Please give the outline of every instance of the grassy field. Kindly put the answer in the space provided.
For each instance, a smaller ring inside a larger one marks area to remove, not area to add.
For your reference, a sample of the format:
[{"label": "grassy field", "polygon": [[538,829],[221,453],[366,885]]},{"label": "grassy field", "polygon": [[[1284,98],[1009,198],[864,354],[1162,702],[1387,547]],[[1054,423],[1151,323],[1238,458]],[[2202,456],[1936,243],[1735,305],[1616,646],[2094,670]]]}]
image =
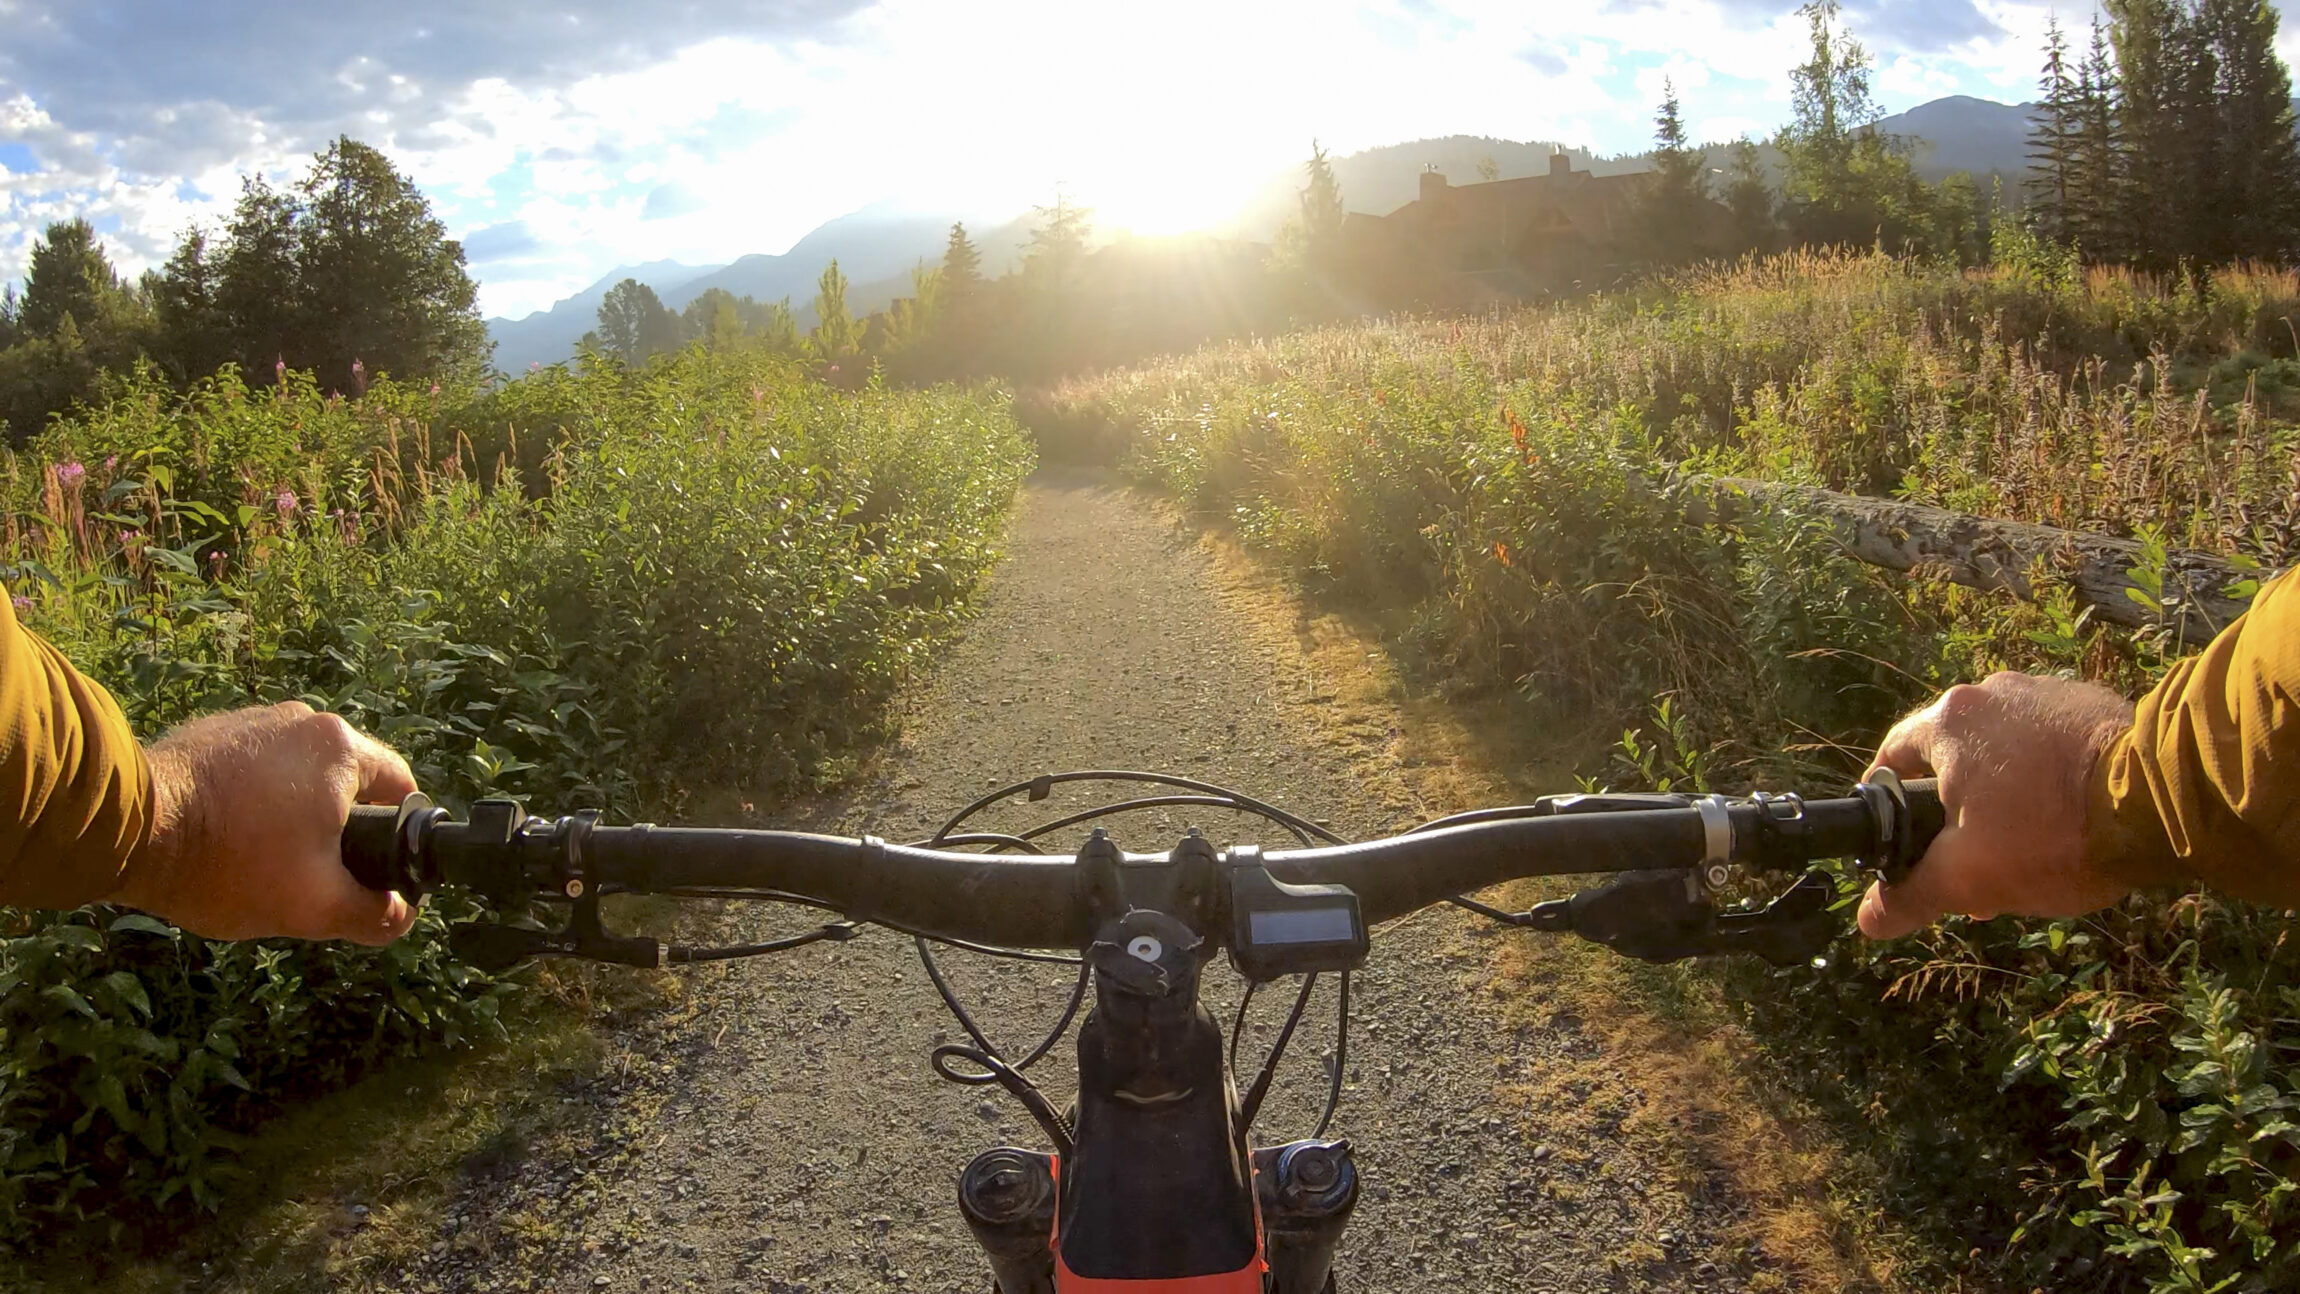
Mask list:
[{"label": "grassy field", "polygon": [[[465,392],[379,386],[353,401],[323,395],[300,374],[254,389],[227,373],[182,396],[139,381],[0,462],[0,564],[22,617],[112,690],[145,734],[209,709],[295,698],[342,713],[407,753],[427,791],[452,806],[503,793],[546,806],[671,816],[692,797],[762,804],[836,780],[883,727],[883,703],[961,619],[970,590],[995,557],[1030,451],[1002,395],[988,391],[834,391],[771,354],[697,349],[635,371],[602,364]],[[295,1217],[277,1136],[248,1146],[285,1108],[359,1127],[390,1121],[373,1101],[310,1106],[396,1060],[479,1048],[477,1067],[406,1071],[452,1102],[390,1141],[412,1154],[471,1145],[523,1120],[518,1100],[472,1108],[462,1093],[491,1073],[520,1090],[587,1063],[573,1025],[527,977],[492,979],[453,959],[442,935],[468,905],[428,903],[415,936],[388,949],[206,942],[115,909],[0,917],[0,1245],[51,1253],[57,1241],[164,1243],[179,1224],[230,1205],[254,1246],[308,1253],[313,1221]],[[314,1190],[398,1171],[388,1156],[298,1169]]]},{"label": "grassy field", "polygon": [[[1310,594],[1372,617],[1418,687],[1462,699],[1511,694],[1531,724],[1619,735],[1582,773],[1600,784],[1818,790],[1845,786],[1889,719],[1941,686],[1999,668],[2061,670],[2137,689],[2168,662],[2167,634],[2097,625],[2046,570],[2033,603],[1874,570],[1845,558],[1817,519],[1780,513],[1726,527],[1694,521],[1669,483],[1684,471],[1775,477],[2209,550],[2274,569],[2300,555],[2300,445],[2294,423],[2299,280],[2287,272],[2231,267],[2202,288],[2045,261],[1970,272],[1877,256],[1794,256],[1695,273],[1637,294],[1472,320],[1398,320],[1232,345],[1070,384],[1028,407],[1048,455],[1114,457],[1290,570]],[[1799,1077],[1787,1096],[1834,1122],[1860,1173],[1840,1213],[1884,1227],[1930,1258],[1899,1261],[1903,1287],[2272,1289],[2299,1276],[2300,1088],[2275,1058],[2300,1047],[2300,981],[2281,952],[2293,918],[2212,897],[2154,895],[2092,918],[2067,922],[1961,921],[1885,948],[1846,942],[1824,967],[1764,975],[1737,966],[1661,977],[1675,997],[1727,1007],[1767,1055],[1752,1068]]]}]

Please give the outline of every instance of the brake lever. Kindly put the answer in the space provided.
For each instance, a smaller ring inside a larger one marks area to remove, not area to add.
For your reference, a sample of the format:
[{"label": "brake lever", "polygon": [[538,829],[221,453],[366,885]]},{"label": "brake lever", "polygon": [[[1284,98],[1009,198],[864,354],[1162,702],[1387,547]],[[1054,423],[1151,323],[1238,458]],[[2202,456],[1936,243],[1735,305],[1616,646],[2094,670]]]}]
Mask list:
[{"label": "brake lever", "polygon": [[1659,965],[1700,956],[1741,953],[1755,955],[1778,967],[1803,964],[1823,954],[1838,933],[1834,888],[1824,875],[1811,871],[1760,910],[1720,913],[1704,898],[1696,897],[1683,870],[1627,872],[1604,885],[1537,905],[1510,923],[1525,928],[1578,935],[1621,954]]}]

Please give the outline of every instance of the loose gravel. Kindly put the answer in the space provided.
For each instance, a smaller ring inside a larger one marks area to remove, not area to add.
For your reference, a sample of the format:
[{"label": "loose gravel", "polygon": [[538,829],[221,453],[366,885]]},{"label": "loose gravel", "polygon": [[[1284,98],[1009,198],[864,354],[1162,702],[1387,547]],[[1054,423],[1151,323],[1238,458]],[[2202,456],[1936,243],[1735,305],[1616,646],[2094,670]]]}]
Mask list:
[{"label": "loose gravel", "polygon": [[[935,999],[908,938],[877,930],[849,943],[680,972],[676,1006],[613,1027],[614,1058],[597,1078],[560,1095],[579,1109],[582,1134],[471,1166],[426,1257],[376,1285],[406,1291],[987,1291],[991,1284],[953,1203],[957,1176],[973,1154],[997,1144],[1039,1144],[1029,1118],[1002,1094],[945,1085],[926,1066],[930,1047],[961,1036]],[[1137,498],[1100,480],[1044,474],[1026,490],[1007,562],[993,575],[972,628],[907,705],[902,738],[847,794],[798,825],[905,840],[928,835],[950,811],[997,786],[1069,767],[1162,769],[1231,785],[1359,836],[1397,828],[1397,811],[1355,788],[1350,759],[1319,740],[1294,678],[1224,607],[1207,555]],[[1595,1043],[1567,1022],[1506,1026],[1483,985],[1493,932],[1434,909],[1385,929],[1354,986],[1353,1033],[1336,1132],[1354,1141],[1366,1190],[1338,1264],[1342,1291],[1741,1290],[1751,1267],[1710,1265],[1729,1205],[1708,1191],[1691,1202],[1618,1137],[1619,1092],[1599,1111],[1539,1081],[1546,1063],[1591,1057]],[[949,954],[951,976],[1008,1050],[1050,1025],[1068,994],[1070,971]],[[1334,1029],[1324,992],[1256,1132],[1266,1142],[1306,1135],[1322,1100]],[[1113,832],[1130,849],[1161,849],[1193,822],[1219,837],[1269,839],[1246,823],[1170,810],[1121,821]],[[724,933],[790,932],[814,923],[806,913],[747,909],[718,918]],[[1240,1062],[1255,1065],[1292,995],[1260,995]],[[1069,1094],[1067,1041],[1035,1073],[1060,1103]],[[1219,1014],[1235,1003],[1233,979],[1216,967],[1208,996]],[[1054,816],[1040,805],[992,817],[1007,826]]]}]

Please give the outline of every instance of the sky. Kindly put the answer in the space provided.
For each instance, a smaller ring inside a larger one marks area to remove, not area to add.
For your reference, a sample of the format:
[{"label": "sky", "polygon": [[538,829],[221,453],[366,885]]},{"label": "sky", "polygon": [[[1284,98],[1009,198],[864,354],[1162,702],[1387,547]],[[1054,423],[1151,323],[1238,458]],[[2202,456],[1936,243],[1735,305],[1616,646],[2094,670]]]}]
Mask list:
[{"label": "sky", "polygon": [[[1067,0],[348,0],[0,0],[0,281],[16,279],[47,222],[87,215],[129,273],[161,263],[187,228],[220,222],[249,174],[289,181],[339,133],[379,146],[420,185],[466,253],[487,314],[516,316],[547,306],[617,266],[661,259],[715,264],[749,252],[779,252],[822,221],[880,201],[983,220],[1015,215],[1061,191],[1095,209],[1101,227],[1159,234],[1213,223],[1306,155],[1313,137],[1336,153],[1446,133],[1564,141],[1610,153],[1643,150],[1665,77],[1676,85],[1695,135],[1710,141],[1768,132],[1785,117],[1804,25],[1786,0],[1167,0],[1154,4]],[[1847,21],[1875,54],[1877,95],[1888,113],[1952,93],[2016,102],[2033,97],[2043,29],[2057,7],[2039,0],[1847,0]],[[2063,23],[2088,22],[2090,4],[2060,3]]]}]

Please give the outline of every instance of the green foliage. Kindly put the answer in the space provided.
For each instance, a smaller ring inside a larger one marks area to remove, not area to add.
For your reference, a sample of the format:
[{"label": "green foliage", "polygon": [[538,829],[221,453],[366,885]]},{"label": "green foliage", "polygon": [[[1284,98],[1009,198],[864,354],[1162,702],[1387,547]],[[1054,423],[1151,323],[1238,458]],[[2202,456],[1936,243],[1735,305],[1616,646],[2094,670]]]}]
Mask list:
[{"label": "green foliage", "polygon": [[1673,81],[1665,81],[1665,96],[1655,119],[1654,172],[1638,197],[1628,219],[1634,254],[1641,263],[1656,266],[1680,265],[1720,250],[1709,191],[1706,155],[1692,144],[1684,124],[1681,105]]},{"label": "green foliage", "polygon": [[[696,788],[731,787],[767,800],[835,778],[875,731],[888,693],[954,624],[995,549],[1029,451],[995,391],[841,394],[804,379],[791,362],[751,350],[696,350],[635,369],[611,363],[551,369],[496,389],[444,392],[379,381],[362,400],[324,395],[309,373],[251,392],[229,371],[179,398],[149,374],[0,464],[0,563],[25,620],[111,689],[146,734],[216,707],[298,698],[344,714],[405,751],[427,791],[451,805],[508,793],[554,807],[668,815]],[[486,1035],[505,987],[449,960],[441,934],[458,909],[435,904],[416,936],[389,949],[211,944],[99,909],[57,918],[15,914],[1,943],[0,1242],[22,1245],[86,1213],[121,1227],[210,1202],[242,1132],[290,1097],[332,1087],[383,1060]]]},{"label": "green foliage", "polygon": [[628,277],[608,290],[598,311],[598,328],[583,338],[585,348],[610,355],[628,364],[639,364],[655,356],[676,351],[683,341],[682,319],[665,307],[651,287]]},{"label": "green foliage", "polygon": [[[2252,384],[2221,401],[2208,380],[2293,319],[2300,283],[2271,271],[2219,273],[2204,296],[2139,275],[2091,272],[2035,246],[2023,261],[1976,274],[1878,256],[1794,256],[1680,277],[1665,290],[1480,321],[1397,322],[1236,345],[1064,387],[1039,417],[1083,439],[1097,423],[1134,468],[1271,553],[1312,584],[1397,614],[1411,664],[1457,691],[1516,685],[1578,729],[1623,734],[1589,782],[1834,790],[1856,775],[1885,723],[1944,685],[1999,669],[2070,670],[2135,689],[2174,655],[2163,570],[2176,542],[2277,566],[2300,556],[2281,517],[2300,509],[2291,429]],[[1954,919],[1911,940],[1875,945],[1849,937],[1823,967],[1720,969],[1757,1031],[1885,1171],[1875,1209],[1929,1233],[1967,1265],[1906,1275],[1918,1285],[2269,1291],[2300,1280],[2300,1083],[2281,1059],[2300,1046],[2300,988],[2288,952],[2296,917],[2197,895],[2052,924]],[[2136,593],[2157,623],[2134,634],[2105,630],[2043,569],[2035,603],[1885,573],[1847,559],[1823,521],[1759,513],[1723,526],[1676,487],[1686,469],[1889,490],[1971,511],[2139,536]]]},{"label": "green foliage", "polygon": [[375,376],[454,381],[476,378],[491,350],[460,244],[450,239],[419,190],[377,150],[346,136],[316,154],[305,177],[285,193],[250,179],[218,249],[195,228],[152,285],[171,324],[162,341],[172,367],[187,379],[204,376],[223,362],[236,362],[249,372],[269,372],[277,365],[316,372],[323,387],[353,393]]}]

